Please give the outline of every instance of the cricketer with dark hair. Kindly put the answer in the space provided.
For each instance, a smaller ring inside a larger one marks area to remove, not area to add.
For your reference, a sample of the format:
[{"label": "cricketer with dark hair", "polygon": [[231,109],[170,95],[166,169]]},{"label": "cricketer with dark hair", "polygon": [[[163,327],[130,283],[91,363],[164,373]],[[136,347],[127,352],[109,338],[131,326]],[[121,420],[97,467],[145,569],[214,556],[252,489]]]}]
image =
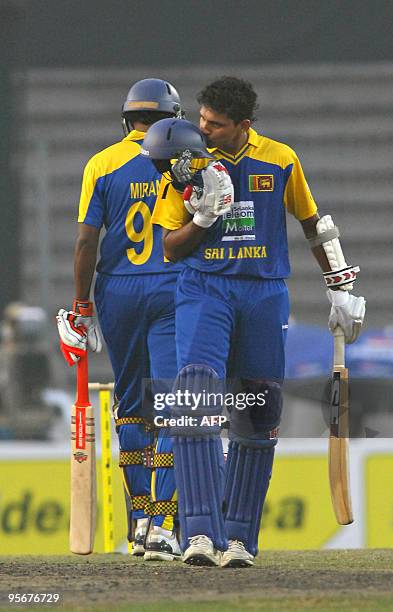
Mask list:
[{"label": "cricketer with dark hair", "polygon": [[[284,375],[284,347],[288,327],[289,303],[285,280],[290,274],[285,216],[287,211],[299,220],[325,278],[332,307],[328,326],[333,330],[338,324],[343,328],[347,342],[353,342],[359,333],[365,313],[365,300],[349,293],[359,268],[345,264],[337,230],[329,215],[320,218],[297,155],[290,147],[259,134],[251,126],[257,107],[257,95],[248,82],[234,77],[223,77],[205,87],[198,97],[200,105],[200,127],[214,156],[228,171],[234,186],[234,204],[224,215],[217,215],[195,189],[185,199],[169,184],[162,184],[152,220],[163,227],[164,252],[173,262],[183,260],[185,266],[179,275],[176,299],[176,336],[178,367],[177,387],[197,393],[217,389],[229,375],[237,379],[238,390],[256,398],[262,393],[266,401],[262,406],[256,401],[243,410],[231,409],[229,428],[229,448],[225,469],[218,427],[173,427],[176,479],[184,561],[191,564],[243,567],[251,565],[258,550],[258,536],[263,506],[270,480],[282,409],[282,386]],[[177,181],[188,183],[192,174],[189,158],[181,156],[172,169]],[[217,416],[217,407],[205,405],[204,414]],[[176,406],[175,415],[187,414],[186,407]],[[204,207],[202,223],[200,219],[201,201]]]},{"label": "cricketer with dark hair", "polygon": [[[165,118],[183,116],[177,90],[169,83],[160,79],[143,79],[132,86],[122,107],[122,119],[125,138],[93,156],[85,167],[79,204],[78,231],[74,258],[75,280],[75,298],[72,311],[60,310],[57,318],[63,353],[71,366],[78,358],[79,351],[100,349],[90,293],[95,267],[99,237],[103,226],[106,231],[101,244],[94,294],[98,317],[114,372],[116,402],[114,412],[120,447],[120,464],[127,493],[129,528],[128,539],[133,542],[132,554],[150,559],[171,560],[180,554],[175,531],[176,502],[171,441],[167,436],[159,435],[154,454],[154,434],[142,406],[142,381],[147,378],[158,379],[173,378],[177,372],[174,333],[174,288],[180,266],[164,262],[160,227],[153,227],[151,219],[161,176],[151,162],[140,155],[142,141],[147,130],[156,122]],[[146,541],[149,516],[152,524]]]}]

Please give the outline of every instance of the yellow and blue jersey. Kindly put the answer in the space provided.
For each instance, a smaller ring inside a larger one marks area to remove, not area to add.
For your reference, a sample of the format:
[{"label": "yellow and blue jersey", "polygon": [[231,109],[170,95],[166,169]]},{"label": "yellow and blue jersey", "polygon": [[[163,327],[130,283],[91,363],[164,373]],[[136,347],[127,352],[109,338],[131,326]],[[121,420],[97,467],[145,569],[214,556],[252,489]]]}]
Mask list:
[{"label": "yellow and blue jersey", "polygon": [[[305,178],[299,159],[290,147],[258,134],[250,128],[247,144],[234,156],[217,149],[210,151],[227,168],[234,186],[234,203],[230,212],[219,218],[207,232],[204,240],[184,261],[187,265],[200,271],[230,275],[242,275],[274,279],[287,278],[290,273],[285,215],[287,210],[301,222],[317,213],[317,208]],[[191,219],[184,206],[182,196],[163,179],[153,215],[153,222],[172,231],[181,227]]]},{"label": "yellow and blue jersey", "polygon": [[162,229],[152,224],[152,214],[159,188],[161,176],[150,161],[140,155],[140,148],[145,134],[134,130],[126,138],[98,153],[89,160],[84,171],[79,208],[78,221],[98,228],[105,227],[106,232],[101,244],[100,257],[97,267],[98,272],[110,275],[127,275],[175,272],[181,267],[164,261],[162,246]]}]

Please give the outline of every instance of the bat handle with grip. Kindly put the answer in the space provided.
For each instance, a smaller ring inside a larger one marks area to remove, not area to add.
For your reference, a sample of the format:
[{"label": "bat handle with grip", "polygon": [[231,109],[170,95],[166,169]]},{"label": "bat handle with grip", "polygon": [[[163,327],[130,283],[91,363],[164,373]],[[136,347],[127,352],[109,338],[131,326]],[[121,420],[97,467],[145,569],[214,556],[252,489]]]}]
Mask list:
[{"label": "bat handle with grip", "polygon": [[345,337],[344,332],[340,326],[337,326],[334,330],[333,334],[334,338],[334,366],[340,366],[345,367]]},{"label": "bat handle with grip", "polygon": [[191,197],[193,191],[193,187],[191,184],[187,184],[183,192],[183,199],[187,201],[189,201]]},{"label": "bat handle with grip", "polygon": [[85,356],[81,356],[77,364],[77,387],[76,404],[81,407],[86,406],[90,406],[88,386],[88,354],[86,350]]}]

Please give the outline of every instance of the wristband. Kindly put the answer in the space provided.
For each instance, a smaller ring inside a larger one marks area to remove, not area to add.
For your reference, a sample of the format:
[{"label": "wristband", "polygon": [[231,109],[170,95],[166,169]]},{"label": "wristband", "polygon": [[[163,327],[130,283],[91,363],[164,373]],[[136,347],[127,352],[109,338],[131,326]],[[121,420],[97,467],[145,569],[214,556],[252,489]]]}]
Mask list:
[{"label": "wristband", "polygon": [[73,306],[72,308],[73,312],[82,316],[90,317],[94,315],[94,309],[93,304],[91,301],[85,300],[80,300],[76,298],[75,298],[73,302]]},{"label": "wristband", "polygon": [[330,288],[332,287],[341,288],[346,291],[351,290],[353,281],[355,281],[359,270],[359,266],[353,266],[349,265],[339,269],[332,270],[328,272],[324,272],[323,274],[327,287]]}]

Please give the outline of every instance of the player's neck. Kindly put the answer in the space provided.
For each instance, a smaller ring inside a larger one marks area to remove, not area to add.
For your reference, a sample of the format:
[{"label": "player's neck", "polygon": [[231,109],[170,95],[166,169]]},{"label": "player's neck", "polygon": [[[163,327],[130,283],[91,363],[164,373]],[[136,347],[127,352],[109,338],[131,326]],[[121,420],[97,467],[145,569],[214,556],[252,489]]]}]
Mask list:
[{"label": "player's neck", "polygon": [[248,132],[242,132],[232,143],[228,143],[225,147],[221,147],[221,150],[226,153],[230,154],[232,156],[236,156],[237,153],[243,148],[246,143],[248,139]]}]

